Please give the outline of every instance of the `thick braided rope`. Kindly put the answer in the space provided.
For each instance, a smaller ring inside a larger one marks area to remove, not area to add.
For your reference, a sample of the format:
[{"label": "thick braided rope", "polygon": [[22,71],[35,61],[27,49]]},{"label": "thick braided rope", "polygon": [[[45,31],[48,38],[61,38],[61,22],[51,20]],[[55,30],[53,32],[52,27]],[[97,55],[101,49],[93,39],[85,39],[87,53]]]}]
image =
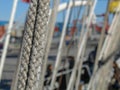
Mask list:
[{"label": "thick braided rope", "polygon": [[31,0],[30,7],[28,13],[26,22],[25,27],[25,31],[24,33],[22,45],[20,59],[20,69],[18,68],[19,69],[18,72],[18,77],[17,90],[25,90],[26,83],[28,70],[29,59],[32,45],[33,32],[34,28],[35,21],[36,17],[37,5],[38,0]]},{"label": "thick braided rope", "polygon": [[[49,18],[48,26],[47,30],[48,28],[47,36],[47,40],[46,53],[44,58],[44,62],[43,63],[45,64],[42,64],[42,69],[43,69],[41,73],[42,73],[42,76],[40,78],[41,82],[39,83],[41,84],[39,90],[42,90],[44,87],[44,82],[45,76],[44,78],[45,74],[47,65],[48,57],[48,55],[50,50],[53,37],[55,24],[58,11],[59,4],[60,0],[54,0],[53,3],[53,7],[51,11],[51,14]],[[54,17],[54,18],[53,19],[53,17]]]},{"label": "thick braided rope", "polygon": [[29,70],[27,85],[26,90],[38,90],[36,89],[40,86],[38,86],[38,81],[39,83],[41,75],[43,60],[43,58],[45,54],[45,50],[47,39],[46,40],[47,36],[46,38],[47,31],[46,26],[47,26],[49,11],[49,0],[39,0],[39,5],[37,13],[37,18],[35,30],[33,42],[33,45],[31,55]]}]

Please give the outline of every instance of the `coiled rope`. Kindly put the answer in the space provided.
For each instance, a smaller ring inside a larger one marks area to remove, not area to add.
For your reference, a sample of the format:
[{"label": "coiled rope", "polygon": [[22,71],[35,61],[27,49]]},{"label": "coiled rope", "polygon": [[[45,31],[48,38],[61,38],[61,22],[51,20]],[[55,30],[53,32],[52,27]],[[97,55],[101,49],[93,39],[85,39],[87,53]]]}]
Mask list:
[{"label": "coiled rope", "polygon": [[18,69],[18,73],[17,90],[36,90],[38,86],[38,84],[37,84],[40,80],[40,76],[42,68],[41,67],[43,60],[43,59],[45,52],[46,41],[47,36],[46,38],[47,31],[46,28],[48,19],[49,11],[49,0],[31,0],[30,6],[29,9],[25,26],[25,29],[23,39],[21,52],[20,57],[20,61]]}]

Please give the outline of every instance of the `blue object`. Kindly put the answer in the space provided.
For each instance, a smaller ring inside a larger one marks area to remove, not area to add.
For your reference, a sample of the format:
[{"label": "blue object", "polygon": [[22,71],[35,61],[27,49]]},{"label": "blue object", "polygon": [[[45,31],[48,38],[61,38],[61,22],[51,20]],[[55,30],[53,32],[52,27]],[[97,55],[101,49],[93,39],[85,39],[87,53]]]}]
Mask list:
[{"label": "blue object", "polygon": [[0,21],[0,26],[3,26],[9,23],[8,21]]}]

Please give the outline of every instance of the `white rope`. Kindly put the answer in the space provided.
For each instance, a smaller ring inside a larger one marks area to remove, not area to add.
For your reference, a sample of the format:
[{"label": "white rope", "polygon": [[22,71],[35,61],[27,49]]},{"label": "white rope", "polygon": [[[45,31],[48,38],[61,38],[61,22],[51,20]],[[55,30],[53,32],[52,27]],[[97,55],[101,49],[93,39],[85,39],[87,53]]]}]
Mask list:
[{"label": "white rope", "polygon": [[[113,37],[113,36],[117,36],[113,33],[116,32],[117,28],[116,30],[116,24],[120,23],[119,22],[119,16],[120,15],[116,14],[113,20],[110,28],[107,36],[103,45],[102,49],[100,53],[99,60],[103,59],[103,61],[106,57],[107,58],[111,51],[110,52],[107,50],[111,50],[110,46],[113,44],[111,41]],[[97,73],[93,74],[90,81],[88,86],[88,90],[91,90],[92,87],[91,87],[94,81],[94,78],[96,74]]]},{"label": "white rope", "polygon": [[[23,43],[21,53],[20,60],[18,66],[18,70],[17,68],[18,72],[16,74],[16,79],[15,84],[18,84],[14,86],[17,86],[17,89],[26,89],[24,88],[28,86],[26,84],[28,76],[28,72],[32,75],[31,76],[36,73],[31,74],[32,72],[30,73],[29,70],[30,70],[29,66],[32,67],[32,71],[36,70],[35,69],[34,65],[36,65],[37,67],[38,63],[37,64],[32,64],[35,62],[29,61],[30,57],[32,54],[29,53],[33,52],[31,50],[33,42],[32,43],[33,39],[33,36],[36,36],[37,38],[38,34],[37,36],[32,34],[34,34],[34,31],[37,17],[37,13],[42,13],[41,12],[42,10],[37,12],[38,6],[39,6],[38,3],[39,5],[38,1],[40,0],[32,0],[30,4],[30,9],[29,7],[28,15],[25,27],[25,31],[23,39]],[[67,5],[66,4],[62,5],[64,4],[60,5],[58,11],[60,11],[67,8]],[[81,5],[81,2],[76,2],[76,6],[79,5]],[[43,10],[47,7],[41,6]],[[43,52],[43,48],[42,47],[41,54],[42,55],[43,55],[42,50]],[[46,13],[43,13],[41,14],[45,14],[41,16],[45,17],[44,16]],[[44,26],[43,23],[42,23],[39,24]],[[41,63],[45,63],[43,61],[43,59]],[[36,40],[36,44],[37,42],[38,41],[40,40]],[[43,19],[45,19],[46,20],[48,19],[42,18]],[[36,79],[32,80],[32,83],[34,80]],[[29,65],[30,62],[31,66]],[[41,19],[41,18],[42,17],[38,18]],[[45,20],[41,21],[43,22]],[[36,58],[35,56],[34,60]],[[35,49],[38,50],[40,49]],[[36,55],[39,53],[35,54]],[[31,84],[30,87],[32,84],[31,82]],[[39,86],[41,87],[40,84]],[[46,2],[45,0],[44,2]],[[43,41],[45,41],[44,39]],[[72,3],[71,4],[72,6]],[[33,65],[33,68],[32,66]]]},{"label": "white rope", "polygon": [[[85,32],[85,24],[86,24],[86,18],[88,17],[86,15],[87,15],[87,7],[86,10],[84,11],[84,13],[83,13],[83,24],[82,24],[82,29],[81,29],[80,38],[79,38],[79,44],[78,47],[80,47],[81,46],[81,43]],[[79,61],[80,64],[78,69],[78,77],[77,77],[76,86],[75,89],[78,89],[79,81],[81,80],[79,79],[80,77],[79,75],[81,73],[81,67],[82,66],[81,63]],[[82,56],[84,56],[85,49],[86,47],[85,46],[83,51]],[[81,60],[82,60],[82,57],[81,57]],[[80,49],[78,48],[78,49]],[[78,80],[79,79],[79,80]]]},{"label": "white rope", "polygon": [[29,63],[28,67],[29,67],[27,79],[26,90],[39,90],[37,89],[42,88],[41,82],[42,78],[41,80],[42,74],[42,69],[43,71],[42,67],[44,64],[44,59],[43,59],[45,55],[46,52],[45,51],[47,40],[47,30],[49,13],[49,5],[50,1],[48,0],[39,0],[38,5],[37,13],[36,18],[36,22],[33,34],[32,46]]},{"label": "white rope", "polygon": [[43,85],[44,81],[44,78],[46,70],[47,65],[48,55],[50,50],[53,37],[55,24],[58,10],[59,4],[60,1],[58,0],[54,0],[53,3],[54,4],[52,10],[52,12],[49,19],[48,28],[48,29],[47,33],[48,31],[47,36],[47,41],[46,52],[44,60],[44,63],[42,67],[44,68],[42,68],[43,70],[42,71],[41,82],[40,82],[42,86],[38,89],[41,90],[42,90]]},{"label": "white rope", "polygon": [[27,19],[26,19],[23,38],[22,43],[21,51],[19,60],[18,67],[16,72],[15,83],[17,85],[14,85],[14,90],[25,90],[27,82],[28,75],[29,69],[29,65],[28,67],[30,60],[31,51],[33,40],[33,36],[36,22],[36,18],[38,6],[38,0],[31,0],[29,8],[27,15]]},{"label": "white rope", "polygon": [[119,15],[116,15],[109,30],[108,34],[105,40],[102,50],[100,54],[99,59],[100,61],[103,57],[103,54],[105,57],[107,53],[110,53],[105,51],[108,50],[108,49],[110,45],[109,45],[111,41],[111,39],[116,29],[115,30],[117,23],[119,23],[118,19],[119,21],[118,17],[119,19]]},{"label": "white rope", "polygon": [[[116,14],[113,20],[110,28],[108,32],[108,34],[103,45],[102,49],[100,53],[99,59],[97,60],[101,60],[104,54],[104,50],[105,51],[111,36],[113,33],[115,25],[116,27],[116,22],[118,18],[118,16]],[[88,86],[88,90],[89,90],[93,80],[94,76],[94,74],[91,78],[91,79]],[[108,52],[107,51],[107,53],[108,53]]]},{"label": "white rope", "polygon": [[97,70],[98,66],[98,57],[100,53],[102,47],[105,37],[106,26],[108,22],[109,18],[108,20],[109,16],[108,18],[109,14],[109,6],[110,0],[108,2],[106,13],[104,19],[104,26],[103,26],[100,38],[97,50],[95,61],[94,70],[93,68],[93,73]]},{"label": "white rope", "polygon": [[[86,43],[83,48],[82,54],[80,58],[79,67],[78,68],[78,72],[75,85],[75,90],[78,90],[79,88],[79,86],[81,78],[81,73],[83,66],[83,60],[86,49]],[[89,71],[88,70],[88,72],[89,72]]]},{"label": "white rope", "polygon": [[73,89],[74,81],[75,83],[75,78],[77,67],[79,63],[79,60],[83,50],[83,48],[87,40],[88,35],[89,31],[89,28],[93,14],[97,1],[98,0],[95,0],[91,9],[90,8],[90,13],[88,17],[89,17],[88,20],[86,30],[87,30],[84,35],[83,38],[82,43],[81,41],[81,46],[79,46],[79,49],[77,55],[75,64],[74,69],[71,76],[67,89],[68,90],[69,90]]},{"label": "white rope", "polygon": [[[73,71],[72,69],[70,70],[64,71],[56,74],[56,77],[60,77],[59,76],[67,74]],[[51,80],[52,78],[53,77],[49,77],[47,78],[43,81],[47,80]]]},{"label": "white rope", "polygon": [[[110,42],[108,42],[110,38],[111,37],[113,32],[114,32],[114,28],[116,30],[115,28],[117,23],[119,23],[119,15],[120,13],[116,13],[113,20],[110,28],[107,36],[103,46],[102,50],[100,54],[99,60],[103,58],[102,57],[104,54],[105,49],[109,49],[105,47],[107,46],[108,45],[109,45]],[[119,9],[120,3],[117,9],[118,11]],[[108,47],[109,47],[110,46],[108,46]],[[106,51],[106,53],[107,53],[107,52]]]}]

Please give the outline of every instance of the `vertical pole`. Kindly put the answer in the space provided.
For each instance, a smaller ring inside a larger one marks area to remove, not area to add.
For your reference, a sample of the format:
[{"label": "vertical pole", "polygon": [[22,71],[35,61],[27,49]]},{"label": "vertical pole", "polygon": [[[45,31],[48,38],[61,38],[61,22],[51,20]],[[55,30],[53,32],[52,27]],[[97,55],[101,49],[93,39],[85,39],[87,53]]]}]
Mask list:
[{"label": "vertical pole", "polygon": [[12,29],[14,21],[16,11],[18,0],[14,0],[14,2],[12,10],[9,24],[8,29],[6,34],[6,38],[5,39],[3,51],[0,64],[0,81],[2,77],[3,68],[4,66],[7,53],[7,51],[10,39],[10,36]]}]

